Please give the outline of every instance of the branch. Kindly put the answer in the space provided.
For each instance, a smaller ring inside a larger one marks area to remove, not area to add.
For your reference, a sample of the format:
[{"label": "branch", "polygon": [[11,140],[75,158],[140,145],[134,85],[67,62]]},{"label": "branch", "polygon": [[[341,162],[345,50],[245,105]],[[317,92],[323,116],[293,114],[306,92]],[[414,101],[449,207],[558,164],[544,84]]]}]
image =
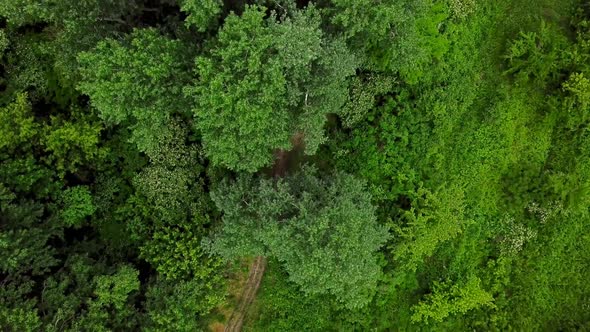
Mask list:
[{"label": "branch", "polygon": [[130,25],[129,23],[119,18],[103,18],[99,19],[102,21],[109,22],[119,23],[125,25]]}]

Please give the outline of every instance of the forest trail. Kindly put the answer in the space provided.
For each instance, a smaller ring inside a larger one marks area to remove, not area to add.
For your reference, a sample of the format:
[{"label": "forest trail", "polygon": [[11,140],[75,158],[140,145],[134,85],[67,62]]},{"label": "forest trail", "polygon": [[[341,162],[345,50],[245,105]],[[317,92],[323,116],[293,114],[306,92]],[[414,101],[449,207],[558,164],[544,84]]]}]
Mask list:
[{"label": "forest trail", "polygon": [[247,312],[250,305],[255,297],[263,277],[266,265],[266,257],[258,256],[251,265],[249,275],[239,300],[239,304],[233,312],[226,325],[224,331],[227,332],[237,332],[241,331],[245,315]]},{"label": "forest trail", "polygon": [[[245,284],[237,305],[225,326],[224,332],[240,332],[248,309],[255,298],[263,277],[267,262],[266,258],[262,256],[258,256],[250,266],[248,278]],[[288,169],[295,156],[303,151],[303,133],[297,133],[291,139],[292,147],[291,151],[279,150],[275,152],[275,161],[272,167],[272,171],[271,175],[277,179],[285,176]]]}]

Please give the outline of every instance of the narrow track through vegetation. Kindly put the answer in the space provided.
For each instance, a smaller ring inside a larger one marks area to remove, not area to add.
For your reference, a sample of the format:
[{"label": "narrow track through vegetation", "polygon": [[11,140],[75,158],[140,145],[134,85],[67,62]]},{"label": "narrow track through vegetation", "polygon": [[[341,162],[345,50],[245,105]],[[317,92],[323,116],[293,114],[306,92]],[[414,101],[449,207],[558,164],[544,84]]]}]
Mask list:
[{"label": "narrow track through vegetation", "polygon": [[266,258],[262,256],[258,256],[251,265],[248,279],[241,294],[238,305],[230,317],[224,329],[225,332],[236,332],[241,331],[244,319],[250,305],[255,297],[263,277],[266,266]]},{"label": "narrow track through vegetation", "polygon": [[[237,332],[241,331],[244,319],[250,305],[255,298],[265,272],[267,260],[262,256],[258,256],[251,265],[247,281],[244,287],[237,306],[232,313],[224,329],[225,332]],[[303,147],[303,137],[302,133],[297,133],[291,139],[293,147],[292,151],[278,150],[275,154],[275,161],[273,165],[271,174],[274,178],[278,179],[285,176],[290,162],[294,155],[302,151]]]}]

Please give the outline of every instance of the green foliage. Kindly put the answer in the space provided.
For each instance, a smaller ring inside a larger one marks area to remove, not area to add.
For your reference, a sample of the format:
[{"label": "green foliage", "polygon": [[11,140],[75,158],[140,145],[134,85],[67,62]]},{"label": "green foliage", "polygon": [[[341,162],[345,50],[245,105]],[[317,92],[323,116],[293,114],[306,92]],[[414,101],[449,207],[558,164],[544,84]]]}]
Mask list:
[{"label": "green foliage", "polygon": [[209,202],[203,191],[200,176],[201,170],[197,145],[185,143],[187,134],[185,126],[179,121],[172,121],[169,126],[172,137],[160,136],[158,144],[150,153],[151,163],[132,179],[136,193],[128,199],[127,204],[120,210],[127,216],[126,224],[132,238],[139,241],[140,254],[165,278],[171,280],[193,279],[206,281],[215,276],[219,265],[218,259],[207,254],[202,249],[200,243],[209,220],[208,214]]},{"label": "green foliage", "polygon": [[56,259],[54,258],[55,250],[47,246],[47,242],[54,232],[49,225],[40,224],[40,219],[43,214],[43,206],[30,202],[15,202],[16,196],[12,193],[2,184],[0,184],[0,195],[1,199],[0,203],[1,219],[3,227],[0,230],[0,246],[2,249],[2,258],[0,261],[0,269],[3,273],[7,273],[16,278],[19,273],[29,272],[34,275],[40,275],[56,264]]},{"label": "green foliage", "polygon": [[465,19],[476,11],[477,6],[477,2],[474,0],[450,0],[450,8],[452,13],[455,18],[460,19]]},{"label": "green foliage", "polygon": [[37,137],[40,127],[35,121],[33,116],[31,107],[26,94],[18,94],[14,102],[0,110],[0,149],[4,150],[10,153],[14,153],[16,148],[26,143],[30,144]]},{"label": "green foliage", "polygon": [[[440,322],[449,315],[455,313],[463,313],[484,306],[493,306],[493,296],[481,288],[480,281],[477,277],[472,277],[462,286],[454,285],[450,287],[443,284],[435,284],[434,289],[434,293],[428,297],[428,303],[421,303],[414,307],[415,311],[412,317],[413,321],[418,322],[432,319]],[[450,288],[447,290],[443,289]]]},{"label": "green foliage", "polygon": [[[585,276],[588,272],[588,265],[583,263],[589,256],[588,220],[587,211],[581,213],[555,206],[542,206],[548,215],[534,242],[530,244],[526,259],[518,261],[513,268],[514,272],[513,283],[507,291],[513,291],[515,295],[507,305],[507,310],[511,313],[510,318],[513,326],[522,326],[527,329],[573,329],[580,326],[588,319],[588,313],[584,303],[590,293]],[[531,261],[536,263],[532,266],[526,266]],[[520,310],[509,310],[510,306]]]},{"label": "green foliage", "polygon": [[389,76],[373,74],[367,77],[362,77],[356,76],[351,79],[349,99],[342,109],[339,115],[342,117],[343,123],[346,127],[352,127],[356,124],[365,119],[370,110],[376,107],[378,99],[393,90],[393,86],[396,81]]},{"label": "green foliage", "polygon": [[54,169],[62,175],[66,172],[76,172],[79,166],[91,162],[98,162],[106,156],[107,152],[105,148],[99,147],[100,134],[102,127],[99,122],[90,121],[91,117],[81,116],[80,120],[75,122],[65,121],[57,117],[51,117],[51,125],[42,124],[35,120],[33,110],[26,94],[17,94],[15,101],[2,110],[0,117],[2,124],[0,128],[0,149],[9,154],[20,152],[30,153],[34,146],[41,145],[45,151],[50,154],[44,160],[53,165]]},{"label": "green foliage", "polygon": [[[581,131],[586,125],[582,87],[585,81],[577,74],[587,74],[583,48],[572,45],[572,37],[584,41],[583,33],[566,34],[555,18],[539,29],[539,17],[520,15],[531,10],[566,13],[567,4],[546,1],[539,3],[519,2],[517,13],[506,15],[504,11],[514,5],[514,1],[489,2],[481,1],[469,15],[443,23],[445,36],[451,43],[438,62],[434,62],[415,84],[415,78],[402,76],[404,81],[365,100],[369,110],[346,130],[335,130],[330,150],[335,166],[366,178],[379,205],[379,219],[392,225],[396,234],[388,245],[390,251],[384,271],[392,290],[375,299],[354,326],[359,330],[367,329],[444,330],[567,329],[584,320],[583,310],[573,308],[575,301],[583,301],[585,290],[547,289],[538,292],[534,282],[574,285],[582,273],[580,267],[556,263],[562,253],[551,255],[541,247],[545,243],[543,231],[549,231],[548,221],[562,211],[587,206],[586,168],[583,163],[585,135]],[[499,75],[499,53],[504,53],[506,38],[511,39],[526,24],[539,36],[522,57],[506,59],[509,66],[522,60],[523,66],[505,76]],[[532,261],[532,252],[553,256],[550,268],[562,272],[549,272]],[[555,308],[558,301],[567,302],[571,315],[557,309],[552,316],[541,314],[543,306]],[[554,243],[568,247],[564,228]],[[581,223],[569,218],[568,227],[580,227]],[[354,89],[349,104],[354,105]],[[526,279],[526,286],[516,284]]]},{"label": "green foliage", "polygon": [[104,307],[112,306],[118,310],[122,310],[128,298],[128,294],[139,289],[139,279],[138,281],[139,272],[133,268],[128,266],[121,266],[114,275],[108,276],[98,276],[93,279],[96,285],[95,291],[96,299],[92,302],[91,306]]},{"label": "green foliage", "polygon": [[95,0],[85,1],[81,3],[74,0],[50,0],[46,1],[32,0],[6,0],[0,11],[0,15],[6,18],[10,26],[22,26],[28,24],[43,22],[74,24],[86,19],[99,17],[110,10],[116,10],[121,11],[125,5],[129,5],[134,1],[110,0]]},{"label": "green foliage", "polygon": [[526,81],[530,79],[543,88],[560,78],[555,76],[559,74],[557,69],[559,68],[563,49],[567,43],[566,38],[554,27],[543,22],[539,32],[521,32],[520,38],[513,41],[509,48],[507,58],[509,66],[508,74],[515,74],[518,80]]},{"label": "green foliage", "polygon": [[47,49],[47,42],[42,36],[32,35],[26,35],[12,43],[11,47],[6,54],[6,65],[5,67],[7,79],[8,90],[19,91],[29,91],[28,94],[32,100],[38,100],[42,96],[50,93],[49,82],[48,76],[51,71]]},{"label": "green foliage", "polygon": [[20,195],[31,192],[31,197],[39,199],[45,198],[51,196],[56,196],[62,186],[59,179],[53,178],[56,173],[34,161],[34,157],[29,155],[19,159],[3,161],[0,168],[0,176],[2,183],[11,188],[12,191]]},{"label": "green foliage", "polygon": [[9,44],[9,40],[5,30],[4,29],[0,29],[0,55],[3,55],[6,49],[8,48]]},{"label": "green foliage", "polygon": [[[0,329],[10,331],[198,331],[217,327],[211,323],[234,308],[247,272],[234,274],[221,258],[267,255],[269,264],[254,304],[248,307],[244,330],[259,331],[415,331],[564,331],[589,329],[590,193],[590,10],[579,0],[401,0],[397,1],[327,0],[316,2],[285,0],[223,1],[219,0],[3,0],[0,15]],[[307,162],[317,167],[297,169]]]},{"label": "green foliage", "polygon": [[204,330],[198,318],[208,313],[224,299],[219,292],[212,292],[209,287],[195,279],[181,282],[170,282],[160,281],[148,290],[147,296],[148,322],[145,330],[152,331],[197,331]]},{"label": "green foliage", "polygon": [[374,292],[380,272],[374,255],[387,237],[386,229],[376,224],[371,198],[362,182],[345,173],[337,173],[330,177],[318,178],[314,169],[308,168],[275,184],[270,180],[262,180],[258,183],[243,177],[234,185],[223,184],[212,196],[219,209],[224,212],[222,229],[215,236],[211,245],[211,250],[227,258],[233,258],[248,255],[269,255],[278,259],[289,274],[289,279],[299,285],[304,292],[311,294],[331,293],[348,308],[357,308],[367,304]]},{"label": "green foliage", "polygon": [[284,101],[281,97],[285,89],[285,78],[281,72],[280,63],[265,54],[272,44],[273,35],[264,26],[264,12],[256,7],[251,7],[240,17],[233,15],[229,16],[219,34],[217,49],[212,50],[212,58],[201,57],[197,59],[197,72],[200,76],[199,84],[190,92],[197,95],[196,99],[199,107],[195,112],[197,119],[196,126],[202,133],[206,151],[214,162],[234,169],[254,171],[271,162],[271,151],[275,148],[288,149],[291,131],[287,126],[290,121],[289,113],[282,111]]},{"label": "green foliage", "polygon": [[123,41],[108,39],[100,42],[93,51],[80,53],[78,59],[81,65],[80,72],[83,79],[79,86],[80,91],[90,96],[92,105],[98,109],[101,118],[109,124],[124,124],[130,126],[133,131],[131,142],[135,143],[140,151],[147,151],[156,147],[158,138],[154,133],[167,134],[167,123],[173,114],[185,114],[189,105],[182,94],[182,87],[188,78],[181,42],[163,36],[153,29],[135,30],[130,36]]},{"label": "green foliage", "polygon": [[55,165],[55,169],[60,172],[76,172],[81,165],[98,164],[105,158],[108,152],[104,147],[100,147],[100,136],[103,126],[97,121],[90,120],[88,117],[80,116],[80,120],[75,122],[65,121],[55,117],[51,117],[51,125],[46,127],[45,134],[41,143],[49,154],[47,160]]},{"label": "green foliage", "polygon": [[19,308],[9,309],[4,307],[0,307],[0,325],[10,331],[22,331],[31,332],[36,331],[41,328],[41,323],[35,311],[27,308]]},{"label": "green foliage", "polygon": [[[56,263],[53,252],[46,244],[51,234],[44,234],[42,229],[27,229],[23,227],[22,229],[16,229],[2,232],[0,242],[3,252],[3,261],[0,267],[4,273],[8,273],[15,274],[19,272],[29,271],[33,274],[41,274]],[[25,214],[24,211],[14,208],[5,212],[14,214],[19,213],[21,214],[16,216],[31,217]],[[31,206],[25,206],[20,208],[26,208]],[[40,211],[33,211],[38,214]]]},{"label": "green foliage", "polygon": [[66,226],[80,226],[86,218],[92,215],[96,211],[96,207],[93,205],[92,196],[87,186],[77,186],[75,187],[71,187],[65,190],[62,195],[61,202],[63,208],[61,214],[63,221]]},{"label": "green foliage", "polygon": [[567,126],[572,130],[578,129],[582,125],[587,124],[589,119],[588,114],[588,110],[590,106],[590,80],[585,77],[583,73],[573,73],[567,81],[563,83],[562,87],[566,95],[563,101],[564,110],[568,113],[567,118]]},{"label": "green foliage", "polygon": [[422,75],[423,66],[433,59],[440,58],[448,47],[448,42],[438,30],[446,17],[446,7],[442,4],[426,0],[414,1],[386,1],[375,3],[369,0],[332,0],[333,7],[327,9],[331,22],[342,29],[350,44],[352,49],[361,51],[365,60],[365,67],[371,70],[399,72],[408,82],[413,83]]},{"label": "green foliage", "polygon": [[90,329],[100,331],[106,331],[116,329],[128,329],[133,328],[136,322],[133,316],[135,312],[133,305],[135,293],[139,290],[139,272],[133,267],[123,264],[110,268],[106,266],[99,260],[94,260],[83,254],[70,256],[60,271],[50,276],[43,285],[41,309],[44,315],[45,328],[50,331]]},{"label": "green foliage", "polygon": [[332,0],[333,6],[333,10],[336,14],[332,18],[332,22],[343,27],[349,37],[360,36],[369,39],[365,41],[365,47],[369,48],[369,54],[379,43],[390,40],[391,33],[392,29],[396,35],[405,33],[404,28],[407,28],[411,15],[409,15],[414,9],[424,5],[423,1],[413,3],[406,1],[391,3],[380,3],[376,5],[368,1]]},{"label": "green foliage", "polygon": [[218,260],[209,256],[201,247],[201,234],[197,233],[192,227],[184,227],[161,227],[153,235],[152,239],[142,249],[142,255],[153,264],[156,268],[165,278],[174,280],[184,277],[191,277],[197,280],[204,280],[213,275],[220,265]]},{"label": "green foliage", "polygon": [[302,11],[296,11],[289,16],[278,19],[275,14],[266,20],[263,7],[246,7],[242,16],[232,15],[227,17],[214,45],[207,55],[198,57],[196,62],[199,79],[197,84],[185,92],[194,97],[198,106],[194,110],[197,120],[195,124],[202,134],[205,152],[214,163],[236,170],[254,171],[271,163],[274,149],[289,149],[289,138],[299,131],[304,133],[307,153],[313,154],[323,139],[323,128],[326,113],[336,113],[345,101],[346,86],[345,78],[353,73],[355,68],[354,59],[339,42],[326,40],[320,29],[320,16],[314,6]]},{"label": "green foliage", "polygon": [[209,27],[214,19],[219,15],[223,4],[221,0],[181,0],[181,10],[189,15],[185,20],[185,24],[188,26],[195,26],[197,30],[203,32]]},{"label": "green foliage", "polygon": [[407,220],[405,228],[398,228],[396,245],[392,249],[392,253],[395,259],[403,262],[404,268],[414,271],[424,260],[433,254],[439,245],[458,236],[469,222],[465,217],[465,206],[462,190],[456,187],[447,187],[434,194],[428,192],[424,193],[424,198],[418,202],[413,202],[413,207],[410,211],[406,211],[402,217]]},{"label": "green foliage", "polygon": [[76,99],[75,87],[79,78],[76,56],[79,52],[89,50],[100,40],[106,36],[112,36],[115,28],[127,27],[128,23],[119,18],[138,8],[136,1],[116,0],[93,0],[80,2],[76,0],[6,0],[0,10],[0,16],[6,18],[7,24],[6,29],[12,37],[11,49],[8,53],[8,82],[9,90],[15,91],[28,90],[33,99],[59,97],[67,94],[70,99]]},{"label": "green foliage", "polygon": [[255,320],[245,326],[245,331],[259,331],[263,330],[274,331],[324,331],[331,330],[335,312],[331,308],[330,299],[325,296],[317,295],[311,296],[301,292],[296,284],[288,280],[289,276],[281,267],[279,262],[270,260],[265,271],[265,276],[257,296],[257,302],[254,306],[258,312]]}]

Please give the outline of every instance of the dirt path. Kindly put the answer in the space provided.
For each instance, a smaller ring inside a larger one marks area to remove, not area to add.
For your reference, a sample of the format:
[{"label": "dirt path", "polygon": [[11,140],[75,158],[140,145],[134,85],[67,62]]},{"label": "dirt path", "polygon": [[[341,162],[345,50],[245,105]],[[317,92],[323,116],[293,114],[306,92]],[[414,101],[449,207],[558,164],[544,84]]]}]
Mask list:
[{"label": "dirt path", "polygon": [[[250,305],[255,298],[263,277],[267,262],[266,257],[258,256],[251,265],[247,281],[244,287],[238,303],[225,326],[224,332],[241,332],[244,319]],[[272,176],[275,178],[281,178],[285,176],[289,166],[289,162],[293,155],[302,151],[303,147],[303,135],[300,132],[291,138],[293,149],[289,151],[280,150],[275,152],[275,161],[272,168]]]},{"label": "dirt path", "polygon": [[255,297],[263,277],[266,265],[266,257],[258,256],[250,267],[249,276],[239,300],[239,304],[233,312],[226,325],[224,331],[227,332],[237,332],[241,331],[245,315],[250,305]]}]

